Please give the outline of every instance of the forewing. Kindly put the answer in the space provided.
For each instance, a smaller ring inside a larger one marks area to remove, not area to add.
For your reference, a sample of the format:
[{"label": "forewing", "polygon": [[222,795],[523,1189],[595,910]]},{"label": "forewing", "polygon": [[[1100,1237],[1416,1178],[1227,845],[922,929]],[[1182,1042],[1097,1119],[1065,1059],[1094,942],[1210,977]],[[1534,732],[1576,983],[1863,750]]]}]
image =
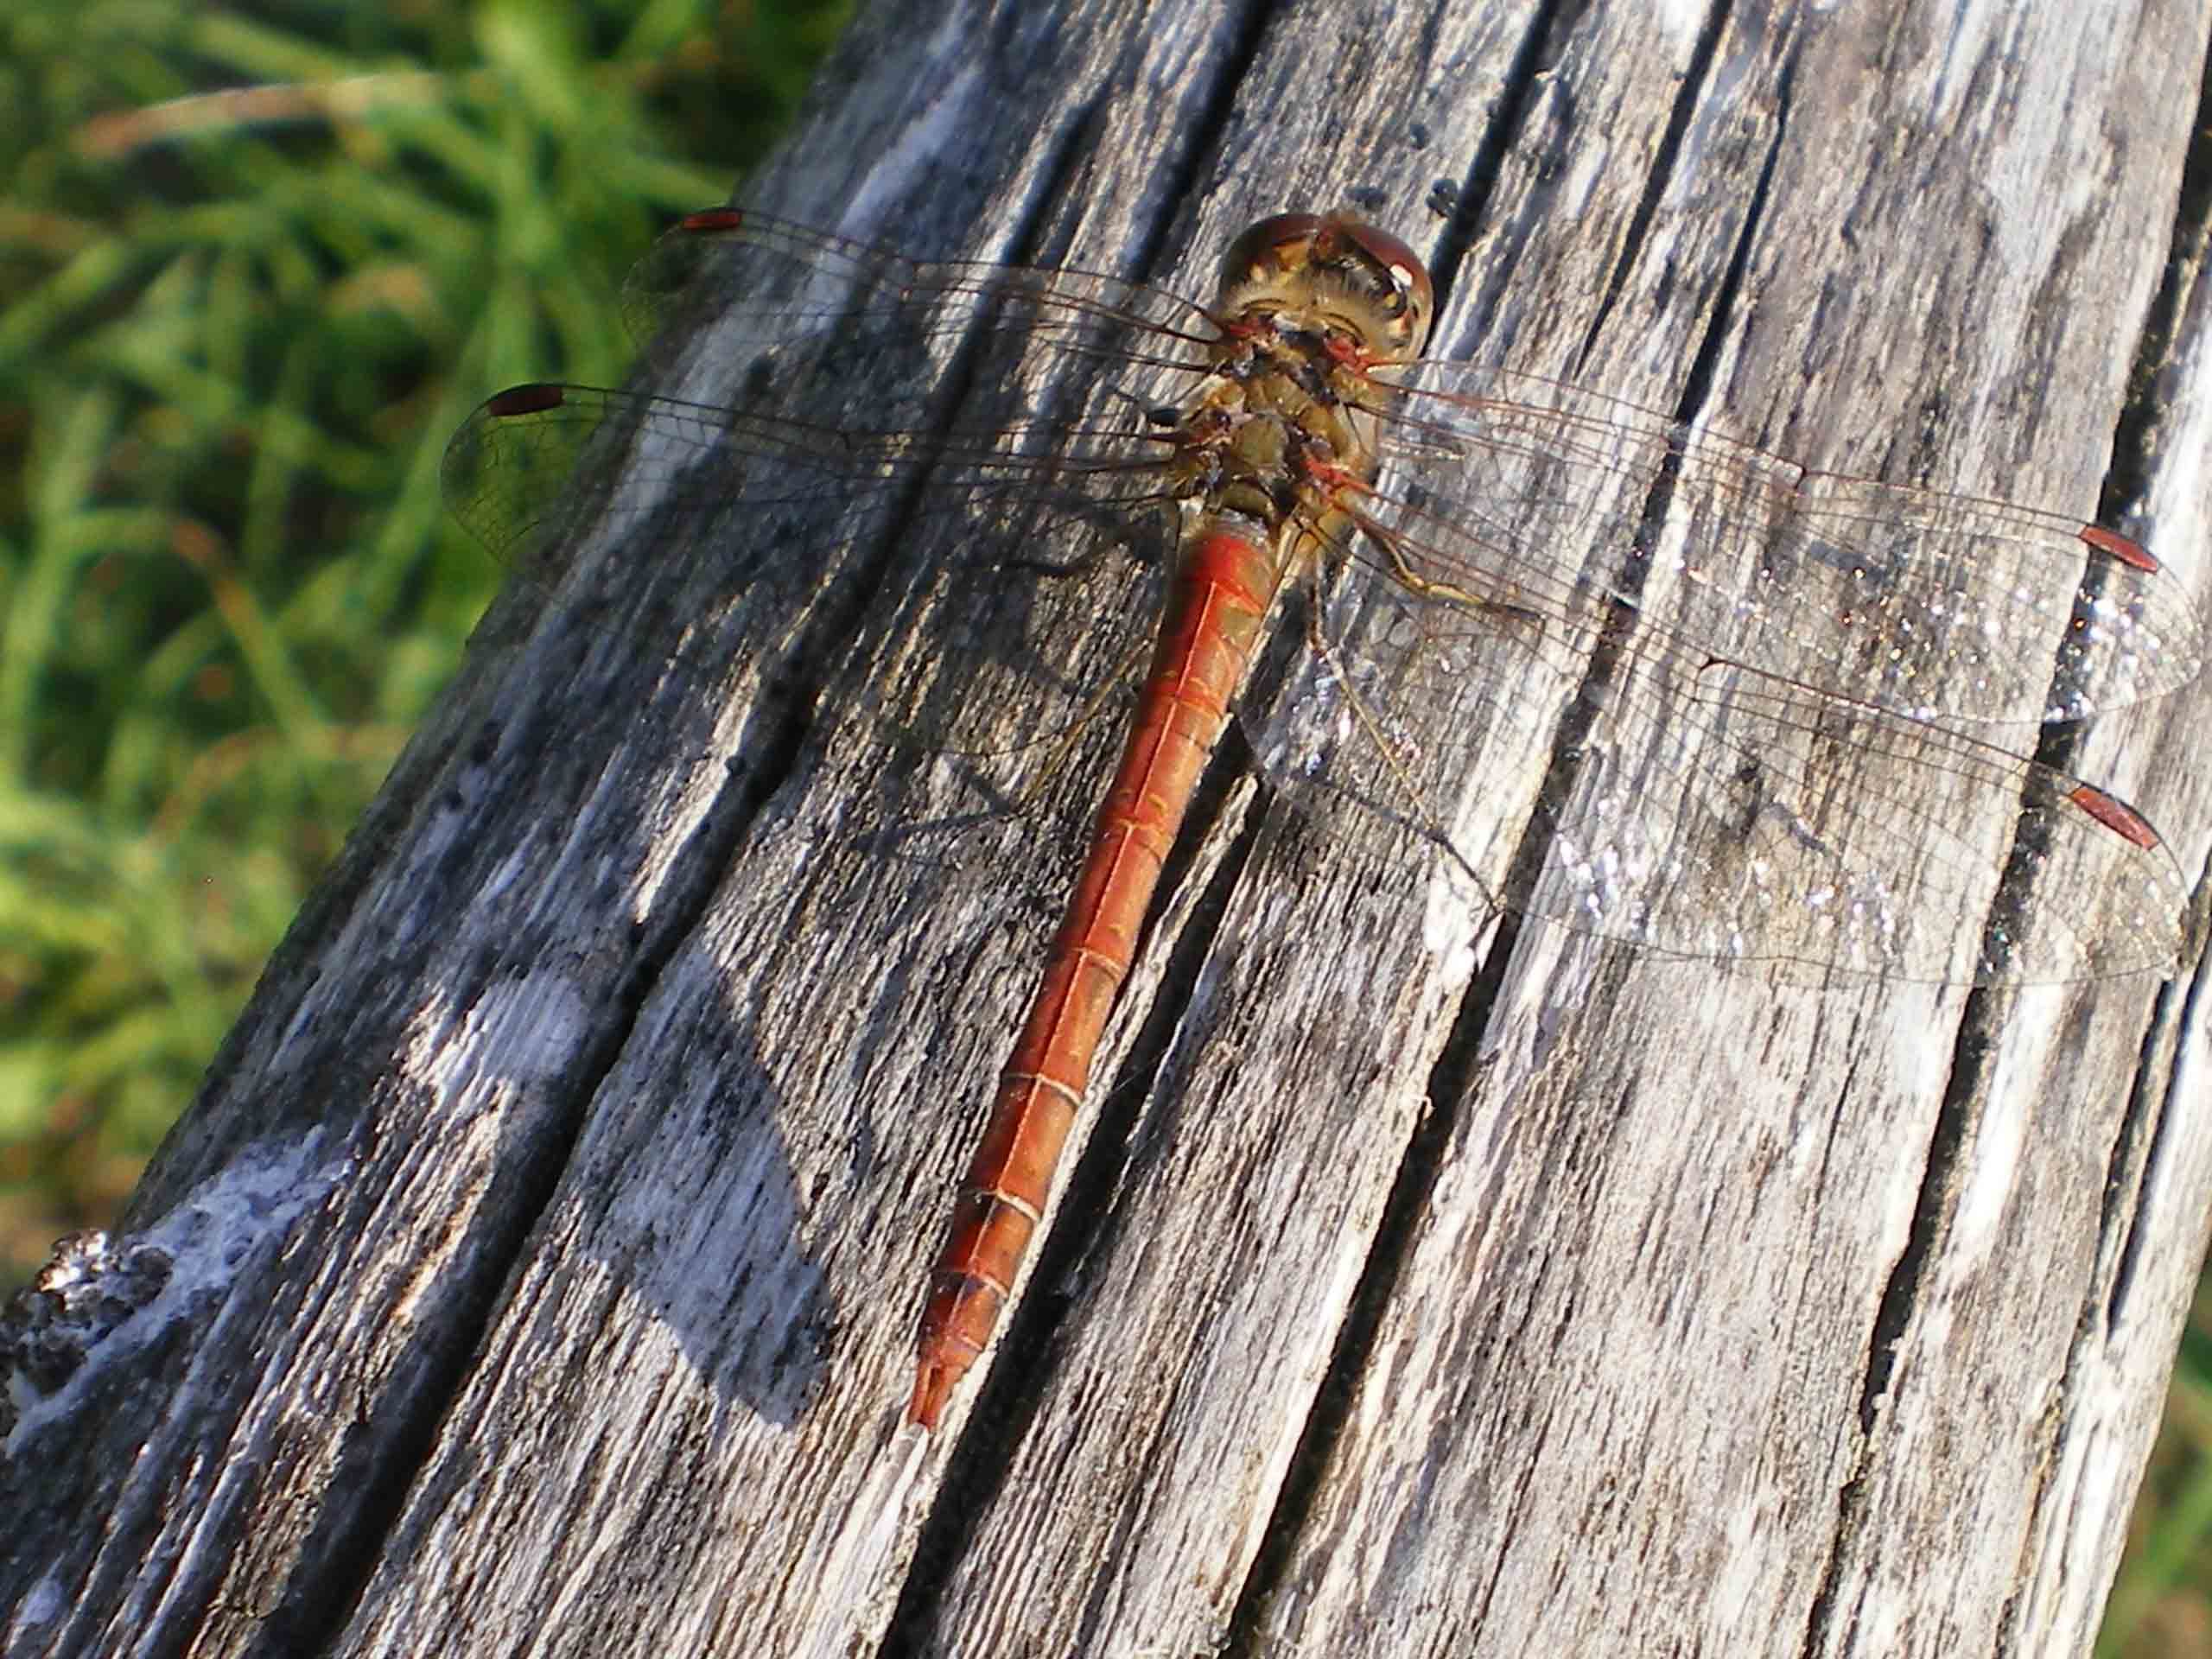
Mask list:
[{"label": "forewing", "polygon": [[2005,721],[2073,720],[2169,691],[2193,678],[2203,663],[2203,628],[2186,589],[2132,541],[2061,514],[1817,472],[1615,399],[1543,378],[1462,364],[1420,363],[1402,373],[1398,391],[1382,393],[1386,474],[1362,512],[1385,537],[1392,559],[1421,578],[1543,616],[1585,619],[1601,601],[1636,607],[1648,649],[1725,660],[1916,719]]},{"label": "forewing", "polygon": [[[715,335],[710,360],[734,365],[703,402],[582,387],[519,387],[485,404],[454,439],[446,466],[447,496],[457,517],[499,554],[550,585],[575,546],[560,528],[572,513],[622,531],[665,525],[671,533],[627,540],[715,549],[732,592],[804,603],[868,544],[914,550],[884,570],[882,601],[863,630],[883,671],[863,694],[882,719],[925,748],[1003,747],[1006,709],[1026,701],[1046,737],[1098,704],[1099,681],[1120,670],[1155,616],[1156,568],[1175,526],[1171,448],[1153,411],[1185,397],[1205,373],[1212,326],[1202,309],[1163,291],[1090,273],[914,260],[747,213],[696,215],[655,245],[625,289],[633,326],[648,332],[687,312]],[[1134,574],[1117,553],[1134,550],[1152,560]]]}]

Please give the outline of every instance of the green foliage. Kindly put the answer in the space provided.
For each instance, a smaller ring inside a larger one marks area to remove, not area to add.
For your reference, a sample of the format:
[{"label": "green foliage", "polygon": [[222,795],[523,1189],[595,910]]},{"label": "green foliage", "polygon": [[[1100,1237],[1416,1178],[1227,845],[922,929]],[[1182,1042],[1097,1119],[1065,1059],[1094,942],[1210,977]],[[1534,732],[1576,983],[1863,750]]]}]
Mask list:
[{"label": "green foliage", "polygon": [[2197,1659],[2212,1653],[2212,1281],[2201,1279],[2170,1387],[2161,1431],[2131,1518],[2127,1547],[2107,1605],[2095,1649],[2100,1659]]},{"label": "green foliage", "polygon": [[463,638],[504,574],[441,512],[436,467],[447,434],[483,394],[518,378],[618,377],[631,353],[613,304],[623,267],[673,213],[721,201],[781,125],[842,16],[842,3],[760,10],[733,29],[707,0],[487,0],[448,6],[318,8],[288,0],[246,12],[144,0],[15,0],[0,18],[0,158],[12,183],[0,202],[0,1283],[21,1277],[60,1230],[104,1219],[186,1100],[273,944],[458,659]]}]

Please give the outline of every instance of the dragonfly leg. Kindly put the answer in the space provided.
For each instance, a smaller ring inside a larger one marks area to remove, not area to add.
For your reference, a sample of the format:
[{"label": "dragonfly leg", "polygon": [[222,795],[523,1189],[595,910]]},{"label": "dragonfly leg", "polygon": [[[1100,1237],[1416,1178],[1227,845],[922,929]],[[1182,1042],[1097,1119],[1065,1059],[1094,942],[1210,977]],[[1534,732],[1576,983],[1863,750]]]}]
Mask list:
[{"label": "dragonfly leg", "polygon": [[1414,774],[1414,759],[1406,741],[1392,734],[1386,721],[1359,689],[1341,654],[1328,638],[1323,622],[1330,560],[1316,559],[1310,567],[1311,582],[1306,611],[1306,629],[1310,650],[1344,694],[1346,705],[1363,735],[1382,756],[1408,809],[1403,821],[1425,838],[1437,843],[1468,877],[1486,903],[1496,906],[1495,895],[1444,826],[1446,823]]}]

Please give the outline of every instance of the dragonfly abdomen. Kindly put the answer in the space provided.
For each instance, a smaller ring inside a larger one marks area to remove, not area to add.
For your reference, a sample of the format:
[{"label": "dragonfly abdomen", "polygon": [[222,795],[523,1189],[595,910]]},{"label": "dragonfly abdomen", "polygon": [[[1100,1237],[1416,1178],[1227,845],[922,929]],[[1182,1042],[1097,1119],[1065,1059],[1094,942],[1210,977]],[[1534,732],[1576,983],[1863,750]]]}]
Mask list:
[{"label": "dragonfly abdomen", "polygon": [[932,1428],[953,1389],[988,1343],[1046,1204],[1054,1173],[1087,1089],[1098,1040],[1131,963],[1166,856],[1247,671],[1281,579],[1281,567],[1260,536],[1216,522],[1194,535],[1184,556],[1168,617],[1112,786],[1101,810],[1084,863],[1020,1039],[1002,1073],[988,1127],[965,1179],[919,1325],[918,1373],[908,1421]]}]

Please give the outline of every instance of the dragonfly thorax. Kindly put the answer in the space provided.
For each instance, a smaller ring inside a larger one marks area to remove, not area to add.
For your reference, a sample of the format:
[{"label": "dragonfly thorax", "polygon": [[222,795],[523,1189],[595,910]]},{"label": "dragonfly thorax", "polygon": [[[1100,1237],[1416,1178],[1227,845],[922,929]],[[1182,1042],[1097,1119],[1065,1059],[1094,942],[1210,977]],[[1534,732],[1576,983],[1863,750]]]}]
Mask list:
[{"label": "dragonfly thorax", "polygon": [[1268,373],[1225,384],[1217,397],[1208,399],[1180,426],[1176,439],[1182,450],[1178,467],[1185,499],[1274,529],[1304,509],[1317,506],[1312,480],[1358,467],[1365,448],[1352,423],[1355,411],[1340,404],[1325,390],[1315,396],[1300,377]]}]

